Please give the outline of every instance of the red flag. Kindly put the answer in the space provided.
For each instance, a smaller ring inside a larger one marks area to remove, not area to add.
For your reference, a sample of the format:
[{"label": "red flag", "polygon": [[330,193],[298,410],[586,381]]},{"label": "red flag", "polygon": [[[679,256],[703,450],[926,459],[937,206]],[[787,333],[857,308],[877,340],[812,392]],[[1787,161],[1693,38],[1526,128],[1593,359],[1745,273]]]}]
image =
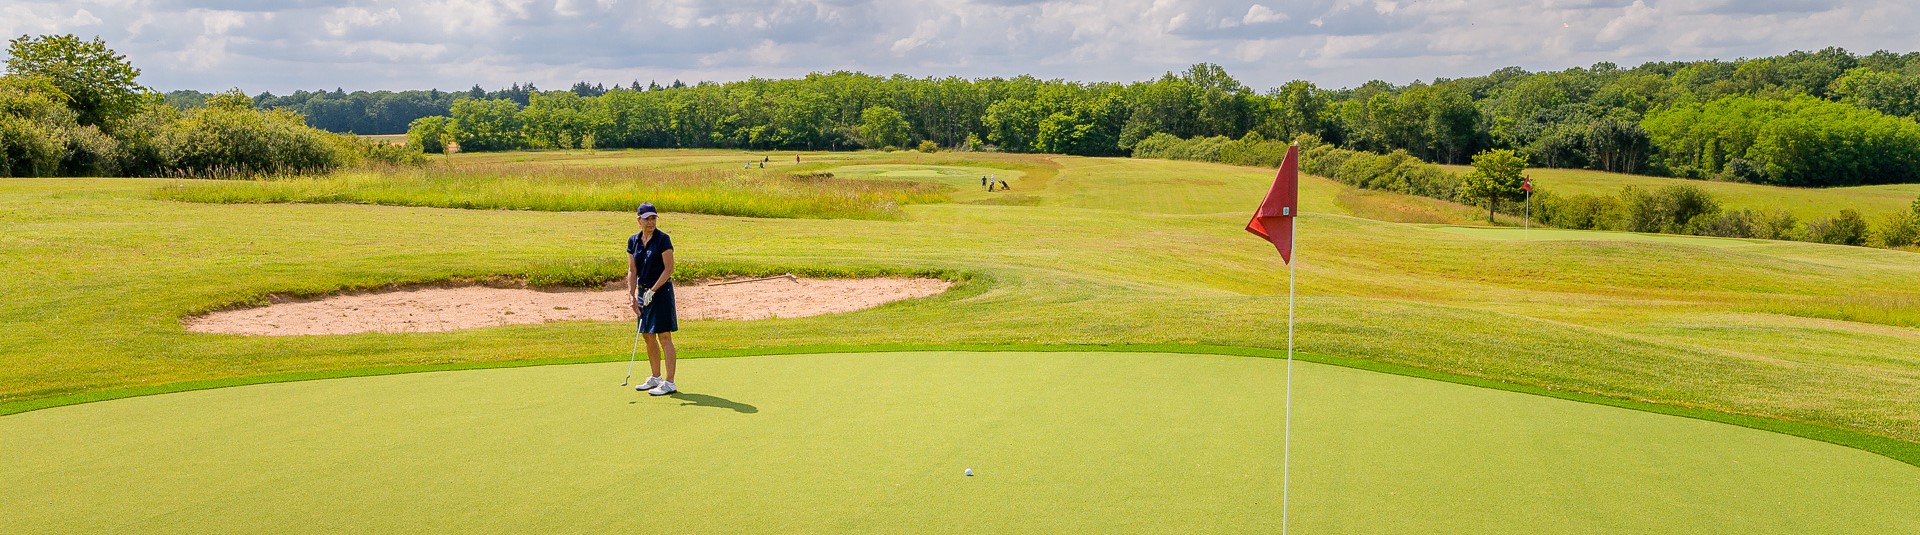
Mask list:
[{"label": "red flag", "polygon": [[1290,263],[1293,250],[1294,220],[1298,212],[1298,146],[1291,144],[1269,191],[1247,225],[1246,230],[1272,243],[1281,255],[1284,262]]},{"label": "red flag", "polygon": [[1524,177],[1521,187],[1525,192],[1530,194],[1533,188],[1532,188],[1530,176],[1526,176],[1528,177]]}]

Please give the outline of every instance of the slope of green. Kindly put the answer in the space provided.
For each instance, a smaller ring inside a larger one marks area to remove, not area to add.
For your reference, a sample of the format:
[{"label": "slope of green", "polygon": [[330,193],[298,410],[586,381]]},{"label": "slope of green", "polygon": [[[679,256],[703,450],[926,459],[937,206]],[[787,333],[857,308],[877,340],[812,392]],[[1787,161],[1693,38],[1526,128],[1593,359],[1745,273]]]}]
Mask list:
[{"label": "slope of green", "polygon": [[[1613,240],[1493,240],[1344,215],[1339,184],[1311,178],[1305,182],[1299,251],[1300,345],[1308,351],[1558,390],[1806,423],[1920,442],[1920,332],[1920,258],[1908,252],[1779,242],[1730,247]],[[151,200],[160,180],[0,180],[0,291],[9,296],[0,307],[0,409],[20,410],[33,400],[187,381],[339,369],[592,356],[625,352],[626,326],[616,323],[559,323],[440,333],[267,338],[186,333],[181,316],[275,292],[303,293],[524,271],[542,263],[614,258],[634,222],[625,212],[516,212],[343,205],[215,205]],[[1282,348],[1287,273],[1270,247],[1241,229],[1272,175],[1268,170],[1183,162],[1029,156],[859,153],[839,156],[845,164],[1029,168],[1014,187],[1029,203],[908,205],[900,221],[753,219],[668,213],[663,223],[687,260],[769,265],[955,270],[974,279],[947,295],[850,314],[753,322],[689,321],[681,344],[690,351],[813,345],[1170,343]],[[660,165],[694,165],[685,158],[739,161],[742,155],[664,151]],[[524,154],[505,157],[646,160],[645,151],[602,155]]]},{"label": "slope of green", "polygon": [[[272,532],[596,532],[628,530],[706,533],[826,532],[1095,533],[1168,531],[1253,533],[1277,531],[1285,364],[1272,359],[1163,353],[977,353],[921,352],[799,355],[695,360],[683,367],[690,393],[656,399],[615,386],[624,364],[610,363],[419,374],[249,386],[65,407],[0,418],[0,510],[9,531]],[[1714,423],[1322,365],[1297,363],[1289,524],[1301,533],[1898,533],[1920,529],[1920,468],[1834,445]]]},{"label": "slope of green", "polygon": [[[1801,188],[1635,175],[1588,170],[1536,168],[1526,171],[1542,189],[1558,195],[1590,194],[1595,195],[1617,195],[1623,187],[1658,188],[1676,184],[1694,185],[1712,193],[1726,208],[1764,210],[1785,209],[1803,221],[1834,217],[1841,209],[1851,208],[1859,211],[1871,218],[1882,214],[1908,210],[1920,195],[1920,184],[1903,184],[1830,188]],[[1442,167],[1462,174],[1471,170],[1470,166],[1448,165]]]}]

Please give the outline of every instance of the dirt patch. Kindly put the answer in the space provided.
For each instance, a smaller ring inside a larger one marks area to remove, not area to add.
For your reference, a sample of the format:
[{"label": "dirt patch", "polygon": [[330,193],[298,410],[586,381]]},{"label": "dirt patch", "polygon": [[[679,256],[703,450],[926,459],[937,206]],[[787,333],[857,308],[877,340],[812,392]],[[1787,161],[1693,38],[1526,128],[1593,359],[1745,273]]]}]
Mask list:
[{"label": "dirt patch", "polygon": [[[183,320],[187,329],[194,332],[257,335],[316,335],[373,332],[434,332],[517,324],[534,324],[558,321],[632,321],[634,317],[623,289],[549,291],[474,286],[451,288],[431,288],[346,295],[277,303],[262,307],[222,311]],[[674,288],[680,320],[742,320],[803,317],[861,310],[894,301],[938,294],[952,285],[946,281],[928,278],[780,279],[725,284],[719,281]]]}]

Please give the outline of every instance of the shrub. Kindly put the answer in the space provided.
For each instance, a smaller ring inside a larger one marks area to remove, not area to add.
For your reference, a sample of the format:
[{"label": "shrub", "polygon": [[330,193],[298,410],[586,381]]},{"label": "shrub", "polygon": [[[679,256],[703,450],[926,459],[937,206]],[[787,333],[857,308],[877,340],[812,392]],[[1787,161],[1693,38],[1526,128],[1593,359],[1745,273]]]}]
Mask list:
[{"label": "shrub", "polygon": [[1729,160],[1722,171],[1713,177],[1715,180],[1732,182],[1749,183],[1759,183],[1765,180],[1760,167],[1745,159],[1736,157]]},{"label": "shrub", "polygon": [[1909,212],[1896,212],[1883,217],[1875,232],[1875,236],[1877,244],[1884,247],[1901,247],[1914,245],[1920,241],[1920,218]]},{"label": "shrub", "polygon": [[1695,235],[1740,238],[1750,238],[1756,236],[1756,225],[1761,216],[1756,212],[1746,209],[1741,209],[1712,214],[1699,215],[1688,222],[1686,226],[1686,233]]},{"label": "shrub", "polygon": [[451,119],[443,116],[430,116],[416,119],[410,123],[407,133],[408,137],[408,144],[418,147],[423,153],[439,154],[445,151],[447,143],[453,141],[454,137],[450,131],[451,125]]},{"label": "shrub", "polygon": [[51,176],[59,172],[74,131],[78,129],[77,116],[66,104],[70,99],[45,78],[14,75],[0,76],[0,176]]},{"label": "shrub", "polygon": [[918,151],[925,153],[933,153],[938,151],[939,147],[937,143],[931,140],[922,140],[916,147]]},{"label": "shrub", "polygon": [[1851,209],[1842,209],[1837,217],[1830,219],[1808,222],[1808,238],[1812,241],[1831,244],[1857,246],[1865,244],[1869,235],[1869,224],[1859,211]]},{"label": "shrub", "polygon": [[1719,202],[1709,193],[1699,187],[1687,184],[1665,186],[1659,190],[1647,191],[1629,186],[1624,188],[1620,196],[1623,209],[1621,226],[1625,231],[1644,232],[1686,233],[1690,222],[1703,216],[1712,216],[1720,211]]},{"label": "shrub", "polygon": [[332,134],[345,164],[353,165],[369,163],[379,163],[391,165],[422,165],[428,161],[421,147],[411,143],[401,145],[363,138],[350,134]]},{"label": "shrub", "polygon": [[1542,192],[1535,194],[1536,213],[1542,223],[1560,228],[1594,230],[1616,230],[1621,228],[1622,208],[1618,197],[1583,194],[1561,197]]},{"label": "shrub", "polygon": [[126,160],[126,155],[119,141],[99,130],[96,126],[89,125],[73,130],[69,139],[69,146],[65,160],[62,164],[61,174],[67,176],[116,176],[120,173],[122,162]]},{"label": "shrub", "polygon": [[158,138],[165,168],[171,174],[206,177],[224,177],[257,174],[321,172],[340,167],[346,159],[329,133],[306,126],[301,116],[285,110],[258,110],[237,105],[218,105],[210,98],[208,106],[193,110],[183,119],[167,126]]},{"label": "shrub", "polygon": [[1754,225],[1754,238],[1777,240],[1799,240],[1803,238],[1799,221],[1795,216],[1783,209],[1775,209],[1770,212],[1759,213]]}]

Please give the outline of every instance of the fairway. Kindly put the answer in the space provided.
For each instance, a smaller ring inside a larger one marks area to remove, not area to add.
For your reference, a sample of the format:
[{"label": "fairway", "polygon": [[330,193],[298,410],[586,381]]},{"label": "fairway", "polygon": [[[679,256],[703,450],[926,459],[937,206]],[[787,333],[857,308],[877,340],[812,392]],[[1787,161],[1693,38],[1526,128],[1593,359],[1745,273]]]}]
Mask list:
[{"label": "fairway", "polygon": [[1636,241],[1692,245],[1710,247],[1733,247],[1768,244],[1768,240],[1725,238],[1605,231],[1575,230],[1545,228],[1541,229],[1524,229],[1505,227],[1477,227],[1442,225],[1429,226],[1438,231],[1497,240],[1603,240]]},{"label": "fairway", "polygon": [[[0,418],[0,513],[7,532],[140,530],[146,532],[361,532],[365,531],[600,532],[639,528],[667,532],[1261,532],[1277,530],[1284,361],[1263,358],[1153,353],[982,353],[920,352],[743,357],[686,362],[681,396],[653,398],[617,386],[623,362],[429,373],[235,387],[71,406]],[[1771,532],[1791,533],[1910,532],[1920,528],[1920,468],[1848,448],[1726,425],[1310,363],[1297,363],[1292,514],[1301,533],[1474,532],[1478,533]]]}]

